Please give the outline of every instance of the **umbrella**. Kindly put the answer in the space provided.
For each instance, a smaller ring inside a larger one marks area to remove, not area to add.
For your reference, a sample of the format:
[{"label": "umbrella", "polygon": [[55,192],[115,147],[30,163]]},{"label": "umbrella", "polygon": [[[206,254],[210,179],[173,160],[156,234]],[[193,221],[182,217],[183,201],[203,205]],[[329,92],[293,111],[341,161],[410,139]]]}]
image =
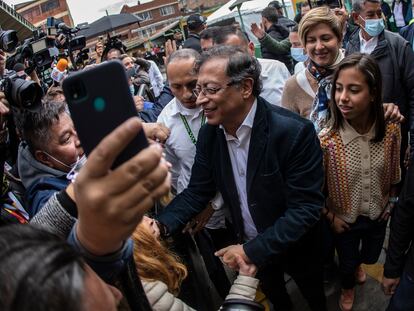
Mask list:
[{"label": "umbrella", "polygon": [[84,35],[87,39],[101,35],[114,30],[118,28],[138,23],[143,20],[132,14],[126,13],[121,13],[123,14],[118,14],[105,16],[88,25],[88,28],[80,31],[78,35]]}]

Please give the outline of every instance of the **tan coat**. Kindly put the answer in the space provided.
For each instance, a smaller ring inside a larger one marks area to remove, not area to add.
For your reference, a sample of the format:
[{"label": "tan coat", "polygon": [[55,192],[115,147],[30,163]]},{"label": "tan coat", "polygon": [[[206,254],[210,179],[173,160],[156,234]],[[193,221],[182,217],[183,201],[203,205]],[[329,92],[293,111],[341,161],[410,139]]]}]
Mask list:
[{"label": "tan coat", "polygon": [[[287,80],[283,91],[282,98],[282,107],[297,113],[303,117],[309,119],[314,99],[309,93],[305,91],[304,87],[301,86],[298,81],[298,75],[302,73],[297,73],[291,77]],[[315,78],[305,69],[304,73],[305,73],[307,80],[309,86],[310,86],[314,93],[316,93],[318,88],[318,84]]]}]

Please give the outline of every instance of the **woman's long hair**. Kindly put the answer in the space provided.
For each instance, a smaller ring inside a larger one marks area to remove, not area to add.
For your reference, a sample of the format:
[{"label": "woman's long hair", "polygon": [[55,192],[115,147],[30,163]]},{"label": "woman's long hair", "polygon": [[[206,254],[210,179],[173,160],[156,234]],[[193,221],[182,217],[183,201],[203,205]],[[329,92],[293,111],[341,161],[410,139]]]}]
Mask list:
[{"label": "woman's long hair", "polygon": [[336,85],[337,80],[341,71],[350,68],[355,68],[364,75],[367,84],[369,88],[369,92],[373,99],[373,101],[370,112],[375,122],[375,136],[373,139],[374,142],[378,142],[382,141],[385,135],[385,130],[386,126],[385,124],[382,94],[382,78],[380,68],[374,59],[370,55],[359,53],[355,53],[341,60],[333,75],[330,106],[331,114],[331,125],[332,129],[337,130],[342,127],[344,118],[338,107],[335,99]]},{"label": "woman's long hair", "polygon": [[182,281],[187,277],[187,270],[184,264],[180,261],[179,257],[172,252],[149,232],[141,222],[137,227],[132,237],[134,242],[134,257],[138,274],[143,280],[150,281],[161,281],[167,285],[169,291],[175,295],[179,292]]}]

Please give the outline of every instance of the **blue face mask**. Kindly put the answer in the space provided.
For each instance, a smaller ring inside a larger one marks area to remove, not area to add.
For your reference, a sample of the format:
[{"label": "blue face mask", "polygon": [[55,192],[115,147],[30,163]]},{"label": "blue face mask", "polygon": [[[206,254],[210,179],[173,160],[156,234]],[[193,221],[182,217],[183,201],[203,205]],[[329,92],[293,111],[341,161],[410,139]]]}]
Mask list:
[{"label": "blue face mask", "polygon": [[308,55],[306,54],[304,54],[304,49],[302,48],[291,48],[291,55],[294,60],[298,62],[304,62],[308,59]]},{"label": "blue face mask", "polygon": [[375,37],[379,35],[385,28],[384,20],[382,19],[370,19],[364,20],[361,16],[362,21],[363,19],[365,23],[365,27],[364,28],[368,35],[372,36],[370,37]]}]

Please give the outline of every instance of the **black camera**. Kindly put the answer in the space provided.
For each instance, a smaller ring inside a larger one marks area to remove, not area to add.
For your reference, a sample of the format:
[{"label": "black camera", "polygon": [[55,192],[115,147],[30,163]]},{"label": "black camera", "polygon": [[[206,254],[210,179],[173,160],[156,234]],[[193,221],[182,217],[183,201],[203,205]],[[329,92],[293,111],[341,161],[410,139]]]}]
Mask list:
[{"label": "black camera", "polygon": [[32,81],[28,81],[21,78],[15,73],[7,76],[0,81],[0,90],[5,93],[6,98],[11,106],[20,109],[35,111],[41,104],[41,100],[43,95],[43,91],[41,87],[36,82]]},{"label": "black camera", "polygon": [[263,311],[265,310],[264,306],[256,302],[242,299],[228,299],[223,302],[223,303],[220,309],[218,310],[223,311]]},{"label": "black camera", "polygon": [[18,44],[18,40],[17,33],[15,30],[8,30],[4,31],[0,31],[0,49],[8,53],[13,53],[16,48]]},{"label": "black camera", "polygon": [[122,55],[123,54],[126,53],[126,47],[122,42],[120,39],[120,36],[116,36],[110,37],[110,35],[108,33],[107,39],[104,44],[104,50],[102,56],[102,60],[105,60],[108,53],[111,49],[116,49],[120,51]]}]

